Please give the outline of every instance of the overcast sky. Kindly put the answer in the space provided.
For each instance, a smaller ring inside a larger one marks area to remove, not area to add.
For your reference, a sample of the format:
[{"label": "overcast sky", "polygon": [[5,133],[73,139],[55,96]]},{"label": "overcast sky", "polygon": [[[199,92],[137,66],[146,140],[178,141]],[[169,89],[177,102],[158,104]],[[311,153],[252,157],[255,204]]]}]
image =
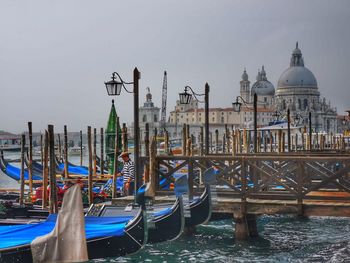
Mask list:
[{"label": "overcast sky", "polygon": [[[168,71],[168,94],[167,111],[173,110],[179,92],[183,91],[185,85],[190,85],[199,93],[204,92],[204,85],[207,81],[210,86],[210,107],[229,107],[239,93],[239,82],[245,67],[251,81],[255,80],[258,69],[264,64],[268,79],[276,86],[281,73],[288,67],[291,54],[297,40],[304,57],[305,64],[316,76],[320,92],[338,109],[339,114],[350,108],[349,78],[350,60],[350,1],[291,1],[271,0],[259,1],[189,0],[91,1],[83,0],[37,1],[1,0],[0,8],[0,129],[18,133],[27,130],[27,121],[33,121],[33,131],[42,131],[50,124],[55,124],[55,131],[63,131],[63,125],[67,125],[69,131],[85,131],[88,125],[98,128],[106,126],[112,98],[107,95],[104,82],[109,80],[112,72],[117,71],[127,81],[132,81],[132,71],[136,65],[141,72],[140,89],[140,106],[145,101],[146,87],[150,87],[155,105],[161,107],[161,93],[164,69]],[[117,112],[123,122],[131,123],[133,116],[133,94],[122,93],[120,97],[115,97]]]}]

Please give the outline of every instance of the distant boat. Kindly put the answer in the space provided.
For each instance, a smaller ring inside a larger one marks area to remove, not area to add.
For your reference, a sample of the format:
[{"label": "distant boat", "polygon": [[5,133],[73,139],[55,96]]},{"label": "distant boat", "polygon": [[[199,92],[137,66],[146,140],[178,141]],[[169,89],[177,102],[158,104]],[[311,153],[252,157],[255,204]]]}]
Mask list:
[{"label": "distant boat", "polygon": [[82,148],[79,146],[75,146],[73,147],[69,147],[68,150],[68,155],[71,156],[80,156],[81,154],[85,155],[86,151],[86,147],[84,146],[82,146]]}]

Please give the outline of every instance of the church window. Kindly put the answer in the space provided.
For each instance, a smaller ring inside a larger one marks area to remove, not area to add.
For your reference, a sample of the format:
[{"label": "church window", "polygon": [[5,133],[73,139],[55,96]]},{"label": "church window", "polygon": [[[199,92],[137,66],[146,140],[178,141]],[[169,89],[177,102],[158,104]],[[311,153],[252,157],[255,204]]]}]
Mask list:
[{"label": "church window", "polygon": [[143,122],[147,122],[147,116],[145,115],[143,115]]},{"label": "church window", "polygon": [[221,123],[224,123],[224,117],[221,117]]},{"label": "church window", "polygon": [[267,97],[264,97],[264,102],[267,102]]},{"label": "church window", "polygon": [[298,99],[298,106],[301,111],[302,107],[301,99]]},{"label": "church window", "polygon": [[304,99],[304,105],[303,109],[305,110],[308,106],[308,100],[306,99]]},{"label": "church window", "polygon": [[157,115],[154,115],[154,122],[158,122],[158,120]]}]

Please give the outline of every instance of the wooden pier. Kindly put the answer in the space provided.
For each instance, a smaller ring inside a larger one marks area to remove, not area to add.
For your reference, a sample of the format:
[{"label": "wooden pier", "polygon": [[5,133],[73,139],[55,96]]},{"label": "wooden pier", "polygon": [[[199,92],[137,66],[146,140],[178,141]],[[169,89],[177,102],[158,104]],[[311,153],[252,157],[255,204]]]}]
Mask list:
[{"label": "wooden pier", "polygon": [[[184,169],[188,171],[189,196],[190,200],[195,195],[202,192],[205,181],[203,177],[205,171],[210,168],[214,168],[217,172],[211,186],[213,193],[213,217],[230,216],[235,220],[235,233],[237,239],[244,239],[258,235],[256,225],[256,217],[260,215],[291,214],[302,217],[313,216],[331,216],[350,217],[350,155],[346,153],[332,152],[305,152],[301,153],[271,153],[226,155],[192,156],[171,156],[141,157],[142,164],[148,164],[155,169],[150,172],[150,181],[155,191],[155,202],[168,202],[174,199],[169,191],[164,191],[157,188],[160,177],[165,178],[171,178],[174,173]],[[113,199],[114,203],[122,204],[131,203],[131,197]]]}]

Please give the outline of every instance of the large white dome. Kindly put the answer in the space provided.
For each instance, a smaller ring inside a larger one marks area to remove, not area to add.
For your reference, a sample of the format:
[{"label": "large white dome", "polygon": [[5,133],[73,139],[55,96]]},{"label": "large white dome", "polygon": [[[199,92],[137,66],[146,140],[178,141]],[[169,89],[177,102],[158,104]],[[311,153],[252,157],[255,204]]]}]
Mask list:
[{"label": "large white dome", "polygon": [[278,88],[291,87],[312,87],[317,88],[317,81],[313,73],[307,68],[303,66],[292,66],[283,72],[281,76],[278,81]]}]

